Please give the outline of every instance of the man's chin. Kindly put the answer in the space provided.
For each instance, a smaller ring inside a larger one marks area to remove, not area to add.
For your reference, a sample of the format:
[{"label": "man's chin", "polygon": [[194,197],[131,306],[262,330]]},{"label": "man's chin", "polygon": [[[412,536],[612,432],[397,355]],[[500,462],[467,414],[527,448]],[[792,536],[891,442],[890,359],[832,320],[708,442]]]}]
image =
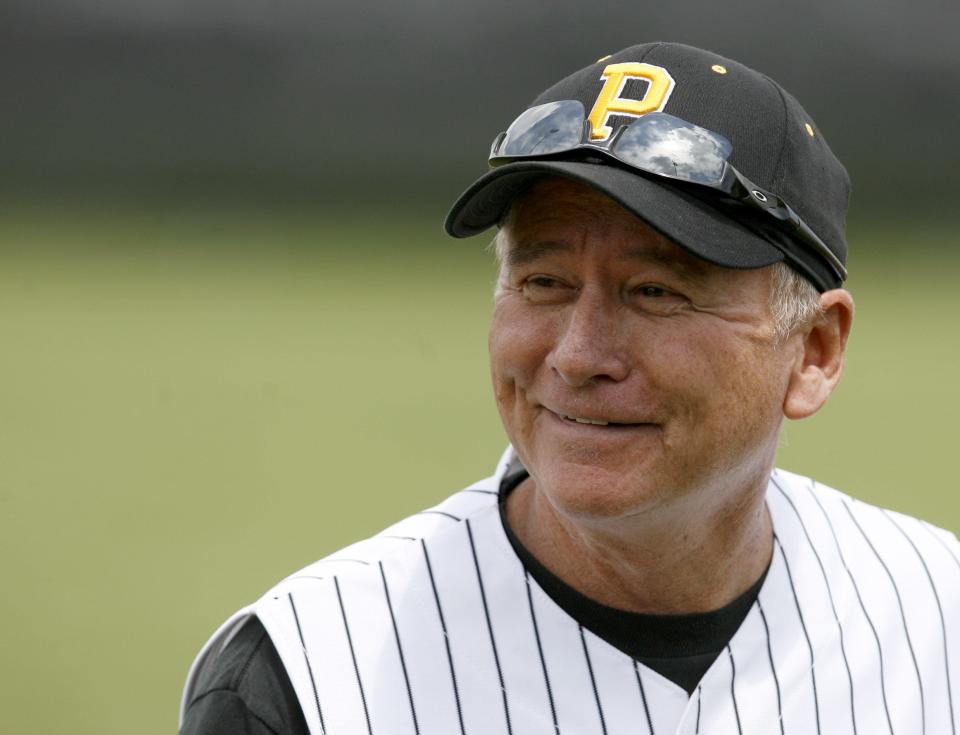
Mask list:
[{"label": "man's chin", "polygon": [[656,473],[644,472],[642,467],[633,466],[628,468],[607,466],[602,463],[588,463],[554,462],[540,468],[533,475],[536,492],[542,493],[551,505],[563,515],[584,520],[592,519],[596,520],[622,518],[642,512],[660,504],[669,493],[665,488],[666,483],[658,483]]}]

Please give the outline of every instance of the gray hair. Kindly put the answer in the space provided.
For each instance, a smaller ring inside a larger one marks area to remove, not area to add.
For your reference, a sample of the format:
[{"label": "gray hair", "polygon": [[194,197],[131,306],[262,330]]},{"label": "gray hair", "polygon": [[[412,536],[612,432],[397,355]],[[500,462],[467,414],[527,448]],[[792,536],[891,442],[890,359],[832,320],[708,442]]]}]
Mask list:
[{"label": "gray hair", "polygon": [[777,337],[782,342],[797,330],[813,325],[822,318],[824,312],[818,290],[810,281],[785,262],[781,261],[771,265],[771,279],[770,310],[774,320]]},{"label": "gray hair", "polygon": [[[819,292],[811,282],[787,264],[782,261],[771,265],[770,311],[773,319],[776,338],[781,343],[796,331],[816,323],[823,315]],[[494,252],[498,269],[496,291],[499,292],[502,286],[503,268],[507,246],[501,230],[497,231],[491,246]]]}]

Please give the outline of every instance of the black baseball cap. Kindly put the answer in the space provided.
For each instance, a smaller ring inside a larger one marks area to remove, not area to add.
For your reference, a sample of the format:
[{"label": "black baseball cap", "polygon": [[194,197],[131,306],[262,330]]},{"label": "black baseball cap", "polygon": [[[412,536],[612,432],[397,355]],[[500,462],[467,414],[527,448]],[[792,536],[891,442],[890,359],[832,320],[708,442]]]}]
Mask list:
[{"label": "black baseball cap", "polygon": [[[633,46],[601,59],[561,80],[538,96],[527,109],[562,100],[578,100],[589,113],[594,132],[609,133],[651,111],[664,112],[726,137],[733,146],[728,162],[751,181],[786,202],[843,264],[846,260],[845,219],[851,182],[845,169],[831,151],[820,130],[796,99],[771,79],[739,63],[710,52],[683,44],[656,42]],[[547,174],[569,178],[597,188],[694,255],[721,266],[750,269],[785,260],[823,290],[841,285],[841,281],[824,260],[809,249],[782,247],[783,232],[773,233],[763,220],[742,209],[732,210],[693,188],[633,169],[605,156],[583,157],[572,152],[504,163],[482,175],[456,200],[443,225],[448,234],[460,238],[477,234],[501,222],[514,199]]]}]

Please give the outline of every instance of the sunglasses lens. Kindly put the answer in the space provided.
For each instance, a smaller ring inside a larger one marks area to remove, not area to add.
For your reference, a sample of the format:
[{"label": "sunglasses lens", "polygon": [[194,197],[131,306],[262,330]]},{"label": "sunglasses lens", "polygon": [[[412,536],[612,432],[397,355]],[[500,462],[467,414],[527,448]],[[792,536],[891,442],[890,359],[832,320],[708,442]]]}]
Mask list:
[{"label": "sunglasses lens", "polygon": [[614,150],[617,158],[642,170],[680,180],[699,184],[718,185],[723,177],[724,165],[732,150],[730,142],[723,136],[665,113],[650,113],[634,121],[617,139]]},{"label": "sunglasses lens", "polygon": [[494,157],[546,155],[571,150],[580,144],[585,114],[583,106],[579,101],[570,100],[544,104],[528,110],[515,120],[508,129]]}]

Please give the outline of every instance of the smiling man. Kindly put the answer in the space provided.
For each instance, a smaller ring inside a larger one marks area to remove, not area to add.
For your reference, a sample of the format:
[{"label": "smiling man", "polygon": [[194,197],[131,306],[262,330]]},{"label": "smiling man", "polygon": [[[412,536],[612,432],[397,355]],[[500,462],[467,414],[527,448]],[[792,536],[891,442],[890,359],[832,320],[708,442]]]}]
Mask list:
[{"label": "smiling man", "polygon": [[554,177],[535,186],[514,207],[499,237],[504,256],[490,339],[493,380],[500,413],[513,447],[531,474],[509,497],[506,517],[526,548],[560,577],[591,598],[611,606],[647,612],[700,612],[720,607],[754,584],[770,562],[772,535],[764,500],[783,416],[797,418],[814,412],[827,398],[839,375],[853,305],[847,292],[837,289],[821,300],[817,321],[781,339],[771,312],[772,270],[735,270],[716,266],[690,255],[608,197],[584,185]]},{"label": "smiling man", "polygon": [[446,222],[448,233],[461,238],[497,226],[496,249],[500,267],[489,341],[494,396],[511,444],[492,475],[430,508],[295,574],[229,620],[198,656],[183,696],[182,733],[443,734],[611,733],[769,735],[773,733],[955,733],[960,706],[960,548],[954,536],[923,522],[864,504],[810,479],[774,469],[782,421],[810,416],[824,405],[839,382],[854,309],[845,282],[847,175],[800,104],[773,81],[735,62],[686,45],[653,43],[628,48],[566,77],[542,94],[493,141],[489,170],[457,200]]}]

